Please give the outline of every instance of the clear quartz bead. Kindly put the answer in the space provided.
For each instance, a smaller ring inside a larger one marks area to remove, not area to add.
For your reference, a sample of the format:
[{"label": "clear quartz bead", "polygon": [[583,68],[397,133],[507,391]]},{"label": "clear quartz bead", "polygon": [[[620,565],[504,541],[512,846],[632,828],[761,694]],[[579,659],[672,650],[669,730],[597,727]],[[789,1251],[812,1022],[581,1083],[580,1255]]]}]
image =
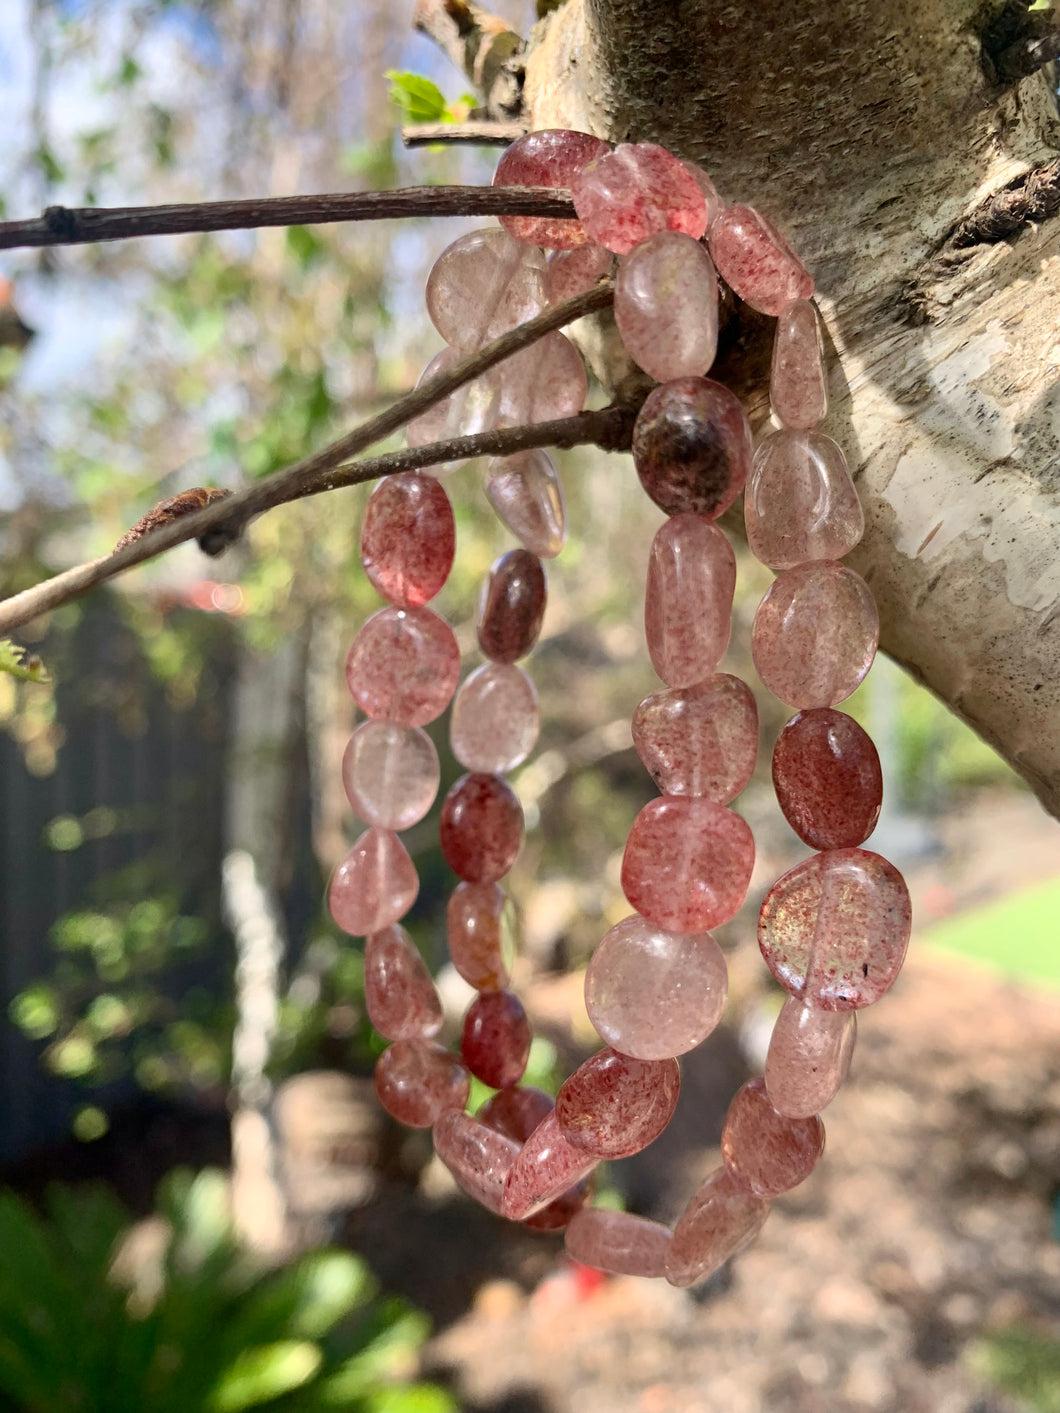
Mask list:
[{"label": "clear quartz bead", "polygon": [[352,936],[365,936],[383,930],[399,920],[413,904],[418,892],[418,877],[411,859],[400,840],[390,831],[373,827],[360,836],[333,874],[328,891],[329,911],[337,926]]},{"label": "clear quartz bead", "polygon": [[437,752],[430,737],[419,727],[403,727],[387,721],[366,721],[356,728],[345,750],[342,765],[344,787],[352,808],[367,824],[393,830],[405,830],[425,816],[434,800],[440,780],[440,767]]},{"label": "clear quartz bead", "polygon": [[691,686],[713,675],[728,645],[736,574],[735,554],[723,533],[703,516],[686,513],[673,516],[655,534],[649,560],[645,606],[645,629],[649,652],[655,670],[668,686],[678,688]]},{"label": "clear quartz bead", "polygon": [[614,316],[625,347],[636,363],[659,383],[687,376],[703,376],[715,359],[718,331],[718,286],[712,262],[702,243],[676,231],[661,232],[642,242],[620,260],[614,296]]},{"label": "clear quartz bead", "polygon": [[816,307],[811,300],[799,299],[791,302],[779,314],[774,339],[770,381],[770,397],[773,414],[782,425],[790,428],[809,429],[821,422],[827,414],[828,402],[820,320]]},{"label": "clear quartz bead", "polygon": [[764,1080],[770,1102],[778,1112],[792,1118],[803,1118],[820,1112],[835,1096],[847,1076],[856,1038],[856,1012],[823,1011],[793,995],[787,999],[774,1025],[766,1061]]},{"label": "clear quartz bead", "polygon": [[[501,412],[501,385],[495,369],[465,384],[409,422],[406,428],[406,437],[409,447],[416,448],[435,442],[492,430],[496,427]],[[425,368],[417,384],[418,389],[440,374],[448,372],[461,360],[461,354],[449,347],[435,355]],[[435,474],[442,474],[465,463],[459,461],[442,463],[432,468]]]},{"label": "clear quartz bead", "polygon": [[468,771],[499,774],[508,772],[524,761],[532,750],[538,735],[539,717],[536,691],[529,677],[515,664],[488,663],[471,674],[459,688],[454,699],[450,721],[450,742],[454,756]]},{"label": "clear quartz bead", "polygon": [[561,332],[552,332],[502,362],[498,367],[497,376],[500,389],[498,420],[501,426],[518,426],[573,416],[582,410],[588,393],[588,380],[584,364],[577,349]]},{"label": "clear quartz bead", "polygon": [[518,240],[498,228],[487,228],[462,235],[442,252],[431,269],[426,286],[426,304],[430,319],[447,343],[464,353],[471,352],[539,314],[547,303],[544,279],[545,258],[541,251]]},{"label": "clear quartz bead", "polygon": [[551,456],[541,448],[494,459],[488,463],[485,479],[486,494],[499,517],[528,551],[542,558],[554,558],[564,546],[567,534],[564,498],[558,471]]},{"label": "clear quartz bead", "polygon": [[777,570],[788,569],[811,560],[839,560],[856,546],[864,533],[864,515],[841,448],[832,439],[819,432],[782,429],[766,437],[756,450],[745,494],[745,522],[749,547],[759,560]]}]

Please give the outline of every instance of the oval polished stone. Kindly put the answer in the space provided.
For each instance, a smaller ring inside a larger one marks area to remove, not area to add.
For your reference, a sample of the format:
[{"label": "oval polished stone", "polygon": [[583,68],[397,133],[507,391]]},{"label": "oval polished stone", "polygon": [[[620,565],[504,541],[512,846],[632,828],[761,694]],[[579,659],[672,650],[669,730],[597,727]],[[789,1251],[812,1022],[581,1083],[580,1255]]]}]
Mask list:
[{"label": "oval polished stone", "polygon": [[498,776],[485,774],[469,774],[460,778],[449,791],[443,805],[440,822],[440,844],[446,860],[457,875],[468,883],[493,883],[510,870],[521,848],[523,833],[523,814],[517,798],[507,783]]},{"label": "oval polished stone", "polygon": [[769,1101],[778,1112],[792,1118],[804,1118],[819,1112],[832,1100],[846,1078],[856,1038],[856,1013],[823,1011],[795,997],[788,997],[775,1023],[766,1060],[764,1080]]},{"label": "oval polished stone", "polygon": [[440,778],[440,767],[436,749],[430,737],[418,727],[403,727],[387,721],[365,721],[355,729],[345,750],[342,763],[342,776],[347,797],[353,809],[366,823],[393,830],[407,829],[426,815],[436,795]]},{"label": "oval polished stone", "polygon": [[576,212],[589,239],[621,255],[656,232],[675,229],[699,240],[706,228],[706,204],[698,182],[685,165],[663,147],[650,143],[622,144],[582,168],[571,180],[571,192]]},{"label": "oval polished stone", "polygon": [[454,756],[468,771],[498,774],[508,772],[526,759],[538,739],[539,719],[536,690],[528,676],[516,665],[491,662],[472,673],[460,687],[454,699],[450,722],[450,743]]},{"label": "oval polished stone", "polygon": [[502,889],[495,882],[477,883],[462,882],[454,889],[447,906],[447,929],[450,958],[456,971],[477,991],[507,987],[510,975],[510,961],[514,951],[512,909]]},{"label": "oval polished stone", "polygon": [[658,692],[644,699],[634,711],[632,731],[635,748],[657,787],[663,794],[703,796],[725,805],[744,790],[754,770],[758,744],[758,714],[753,694],[744,682],[728,674],[718,674],[693,686]]},{"label": "oval polished stone", "polygon": [[514,238],[496,226],[466,233],[447,247],[436,260],[428,277],[425,294],[428,315],[446,342],[463,353],[471,352],[539,314],[545,308],[544,255],[538,250]]},{"label": "oval polished stone", "polygon": [[723,533],[703,516],[685,513],[672,516],[655,534],[650,552],[645,600],[645,631],[650,657],[658,675],[672,688],[690,687],[713,674],[729,643],[736,576],[735,554]]},{"label": "oval polished stone", "polygon": [[785,989],[824,1010],[839,1011],[864,1008],[880,999],[895,981],[903,963],[910,934],[911,908],[908,891],[899,871],[880,855],[858,849],[844,849],[813,855],[782,876],[764,898],[758,925],[759,945],[772,974]]},{"label": "oval polished stone", "polygon": [[365,621],[355,638],[346,661],[346,680],[353,698],[367,716],[410,727],[424,725],[435,719],[447,707],[459,680],[460,657],[456,639],[449,625],[430,609],[386,607]]},{"label": "oval polished stone", "polygon": [[528,551],[543,558],[554,558],[563,547],[567,535],[565,506],[561,482],[554,461],[544,449],[533,449],[515,455],[494,458],[488,463],[485,478],[486,494],[498,516]]},{"label": "oval polished stone", "polygon": [[516,1085],[500,1090],[484,1103],[475,1116],[478,1120],[519,1144],[524,1143],[555,1107],[553,1098],[537,1087]]},{"label": "oval polished stone", "polygon": [[689,512],[716,519],[733,503],[745,484],[752,457],[752,433],[746,416],[735,394],[721,384],[705,378],[681,378],[655,388],[644,402],[633,429],[632,450],[636,468],[647,495],[668,514]]},{"label": "oval polished stone", "polygon": [[797,1186],[809,1176],[824,1151],[825,1133],[823,1124],[818,1116],[795,1119],[780,1115],[769,1100],[763,1079],[756,1078],[743,1085],[730,1103],[721,1140],[722,1159],[734,1177],[757,1197],[771,1199]]},{"label": "oval polished stone", "polygon": [[588,394],[588,379],[584,363],[577,349],[562,333],[555,332],[544,336],[526,348],[504,360],[497,370],[500,393],[498,423],[502,426],[517,426],[573,416],[582,410]]},{"label": "oval polished stone", "polygon": [[745,523],[749,548],[760,561],[779,571],[813,560],[837,560],[853,550],[864,534],[864,515],[841,448],[832,439],[818,432],[786,429],[767,435],[756,450],[744,500]]},{"label": "oval polished stone", "polygon": [[621,1053],[645,1060],[658,1060],[685,1053],[699,1045],[719,1024],[727,998],[727,965],[718,944],[709,933],[670,933],[635,915],[618,923],[604,936],[591,957],[585,977],[585,998],[589,1019],[606,1043]]},{"label": "oval polished stone", "polygon": [[390,831],[373,827],[361,834],[332,876],[328,891],[328,908],[337,927],[353,936],[366,936],[388,927],[399,920],[413,904],[418,893],[419,881],[415,866],[400,840]]},{"label": "oval polished stone", "polygon": [[555,306],[591,289],[603,278],[610,274],[614,259],[613,253],[599,245],[590,243],[569,251],[557,251],[548,258],[545,274],[549,302]]},{"label": "oval polished stone", "polygon": [[455,524],[451,504],[445,491],[433,476],[410,472],[383,478],[369,498],[361,526],[360,547],[362,564],[370,581],[383,596],[402,607],[421,606],[434,597],[444,585],[452,566],[455,550]]},{"label": "oval polished stone", "polygon": [[426,965],[405,929],[396,924],[368,936],[364,956],[364,989],[366,1010],[372,1026],[388,1040],[425,1039],[437,1033],[443,1022],[441,1002]]},{"label": "oval polished stone", "polygon": [[689,161],[684,161],[684,165],[692,174],[704,197],[707,217],[707,231],[727,205],[720,196],[711,177],[703,168]]},{"label": "oval polished stone", "polygon": [[543,619],[547,597],[545,574],[539,558],[523,549],[516,549],[503,554],[492,566],[479,599],[477,629],[480,648],[487,657],[496,662],[511,663],[528,654],[538,637]]},{"label": "oval polished stone", "polygon": [[572,1145],[564,1136],[553,1111],[538,1126],[524,1144],[507,1176],[502,1203],[502,1214],[511,1220],[524,1221],[572,1188],[590,1173],[598,1161],[593,1155]]},{"label": "oval polished stone", "polygon": [[460,1050],[470,1072],[491,1088],[503,1089],[516,1084],[524,1072],[529,1055],[532,1036],[525,1010],[515,993],[504,990],[493,990],[479,993],[466,1012]]},{"label": "oval polished stone", "polygon": [[[408,447],[415,448],[456,437],[475,434],[495,429],[500,415],[501,387],[496,368],[460,387],[407,423],[405,431]],[[457,351],[447,347],[434,356],[426,366],[416,385],[417,390],[440,374],[450,372],[463,356]],[[463,461],[444,462],[433,467],[433,474],[443,474],[461,465]]]},{"label": "oval polished stone", "polygon": [[815,426],[825,418],[828,406],[827,383],[824,366],[820,320],[812,300],[793,300],[780,312],[774,337],[770,382],[771,412],[784,427],[809,429]]},{"label": "oval polished stone", "polygon": [[625,1212],[599,1208],[585,1208],[572,1218],[565,1237],[565,1248],[568,1256],[581,1264],[613,1274],[649,1277],[665,1276],[665,1262],[671,1236],[670,1229],[660,1223]]},{"label": "oval polished stone", "polygon": [[620,880],[627,899],[638,912],[661,928],[677,932],[705,932],[734,916],[746,897],[754,860],[754,841],[745,820],[710,800],[677,796],[664,796],[645,805],[636,818],[626,843]]},{"label": "oval polished stone", "polygon": [[883,789],[882,770],[876,748],[867,733],[850,716],[830,708],[816,708],[799,713],[788,722],[777,739],[772,761],[772,775],[778,803],[792,829],[806,843],[818,850],[853,848],[863,843],[874,831],[882,805]]},{"label": "oval polished stone", "polygon": [[[510,145],[502,155],[494,174],[493,185],[567,188],[587,163],[611,151],[608,143],[587,133],[564,129],[540,129],[525,134]],[[567,250],[584,245],[588,238],[579,221],[552,217],[526,217],[503,215],[498,218],[506,231],[516,239],[546,248]]]},{"label": "oval polished stone", "polygon": [[464,1110],[470,1091],[470,1076],[459,1058],[433,1042],[413,1040],[393,1042],[376,1063],[373,1078],[377,1096],[388,1113],[400,1123],[416,1128],[430,1128],[448,1110]]},{"label": "oval polished stone", "polygon": [[640,368],[660,382],[705,374],[715,360],[718,331],[718,285],[712,261],[700,242],[678,232],[663,231],[640,243],[620,261],[615,286],[614,317],[625,348]]},{"label": "oval polished stone", "polygon": [[489,1211],[500,1214],[505,1180],[521,1146],[458,1109],[451,1109],[444,1113],[434,1125],[432,1134],[435,1152],[461,1188]]},{"label": "oval polished stone", "polygon": [[687,1288],[708,1277],[753,1240],[760,1230],[769,1211],[769,1203],[757,1197],[738,1183],[726,1167],[721,1167],[710,1174],[688,1203],[673,1231],[666,1255],[666,1278],[673,1286]]},{"label": "oval polished stone", "polygon": [[778,316],[792,300],[808,300],[814,293],[814,279],[774,225],[752,207],[736,203],[725,209],[711,225],[708,240],[710,251],[719,273],[737,296],[753,308],[766,315]]},{"label": "oval polished stone", "polygon": [[675,1059],[641,1060],[607,1048],[590,1057],[562,1085],[556,1098],[556,1117],[565,1138],[575,1147],[587,1151],[599,1159],[627,1157],[647,1147],[667,1126],[676,1106],[680,1090],[680,1071]]},{"label": "oval polished stone", "polygon": [[780,574],[761,602],[752,627],[752,658],[763,683],[779,699],[796,708],[832,707],[850,695],[863,680],[874,659],[879,637],[879,618],[872,592],[861,577],[841,563],[820,562],[801,565]]}]

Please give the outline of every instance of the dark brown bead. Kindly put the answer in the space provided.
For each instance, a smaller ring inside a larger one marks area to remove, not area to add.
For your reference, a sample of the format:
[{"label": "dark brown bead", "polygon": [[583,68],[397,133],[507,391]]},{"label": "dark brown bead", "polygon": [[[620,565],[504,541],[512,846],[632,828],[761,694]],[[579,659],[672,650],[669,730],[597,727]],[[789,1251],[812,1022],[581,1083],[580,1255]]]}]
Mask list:
[{"label": "dark brown bead", "polygon": [[478,640],[483,653],[494,662],[512,663],[527,654],[537,640],[545,609],[547,594],[545,574],[540,559],[525,549],[515,549],[500,557],[494,564],[484,585],[478,611]]},{"label": "dark brown bead", "polygon": [[492,1088],[503,1089],[517,1083],[525,1069],[530,1050],[531,1033],[525,1010],[517,997],[510,991],[492,991],[479,994],[469,1008],[465,1017],[461,1043],[461,1051],[464,1062],[475,1076]]},{"label": "dark brown bead", "polygon": [[866,732],[850,716],[828,707],[802,711],[788,722],[777,739],[771,768],[778,802],[793,831],[806,843],[818,850],[855,848],[867,839],[875,827],[882,806],[883,782],[878,752]]},{"label": "dark brown bead", "polygon": [[448,792],[442,808],[440,823],[440,843],[445,858],[455,873],[467,882],[477,883],[494,882],[508,872],[518,855],[522,840],[523,826],[522,810],[517,798],[508,783],[497,776],[473,773],[461,777]]},{"label": "dark brown bead", "polygon": [[750,468],[753,436],[740,402],[728,388],[707,378],[685,377],[662,384],[648,396],[635,423],[632,444],[634,463],[647,494],[668,514],[691,512],[713,519],[723,513],[742,490]]}]

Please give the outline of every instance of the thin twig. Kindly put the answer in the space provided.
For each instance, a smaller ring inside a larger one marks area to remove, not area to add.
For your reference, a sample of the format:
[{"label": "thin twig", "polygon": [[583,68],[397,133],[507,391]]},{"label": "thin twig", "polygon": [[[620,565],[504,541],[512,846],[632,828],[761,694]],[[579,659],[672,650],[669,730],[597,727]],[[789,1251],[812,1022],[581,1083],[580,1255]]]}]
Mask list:
[{"label": "thin twig", "polygon": [[402,141],[407,148],[438,144],[454,144],[496,146],[507,146],[526,134],[528,130],[525,124],[518,122],[497,122],[482,120],[463,123],[428,123],[405,125],[401,130]]}]

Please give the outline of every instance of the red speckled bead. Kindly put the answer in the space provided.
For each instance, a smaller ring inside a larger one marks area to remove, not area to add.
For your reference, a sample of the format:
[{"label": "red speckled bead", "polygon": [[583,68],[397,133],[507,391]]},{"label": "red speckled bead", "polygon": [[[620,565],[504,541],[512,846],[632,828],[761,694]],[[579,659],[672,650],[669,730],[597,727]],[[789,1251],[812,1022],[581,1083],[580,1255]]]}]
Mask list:
[{"label": "red speckled bead", "polygon": [[882,806],[883,784],[879,755],[870,737],[850,716],[829,707],[803,711],[791,719],[780,733],[773,753],[772,772],[778,803],[796,835],[818,851],[851,848],[863,843],[874,830]]},{"label": "red speckled bead", "polygon": [[470,1091],[469,1074],[459,1058],[431,1041],[395,1041],[378,1059],[374,1072],[374,1085],[381,1104],[399,1122],[414,1128],[431,1128],[448,1109],[464,1110]]},{"label": "red speckled bead", "polygon": [[443,1018],[441,1002],[425,963],[405,929],[395,924],[367,937],[364,959],[365,1002],[369,1019],[376,1030],[388,1040],[424,1039],[435,1035],[441,1027]]},{"label": "red speckled bead", "polygon": [[785,427],[809,429],[817,425],[826,416],[828,403],[820,321],[816,308],[809,300],[794,300],[779,314],[774,339],[770,384],[771,405],[774,416]]},{"label": "red speckled bead", "polygon": [[797,1186],[809,1176],[824,1150],[825,1132],[821,1120],[815,1116],[798,1119],[784,1117],[776,1111],[767,1096],[764,1079],[756,1078],[744,1085],[734,1097],[729,1107],[721,1141],[722,1156],[726,1166],[736,1179],[757,1197],[771,1199]]},{"label": "red speckled bead", "polygon": [[880,999],[895,981],[903,963],[910,933],[911,913],[909,893],[899,871],[880,855],[858,849],[844,849],[813,855],[781,877],[766,896],[761,909],[758,930],[759,944],[770,971],[785,989],[824,1010],[841,1011],[865,1007]]},{"label": "red speckled bead", "polygon": [[647,495],[668,514],[689,512],[716,519],[731,505],[744,486],[752,458],[752,434],[739,399],[724,385],[705,378],[681,378],[655,388],[645,401],[634,425],[632,448],[635,466]]},{"label": "red speckled bead", "polygon": [[332,917],[339,928],[353,936],[367,935],[380,931],[398,921],[415,902],[419,885],[415,866],[400,840],[390,831],[373,827],[361,835],[333,874],[328,891],[328,906]]},{"label": "red speckled bead", "polygon": [[479,994],[469,1008],[465,1017],[461,1045],[464,1062],[475,1076],[492,1088],[503,1089],[517,1083],[525,1069],[530,1050],[531,1034],[525,1010],[517,997],[507,990],[491,990]]},{"label": "red speckled bead", "polygon": [[[544,129],[528,133],[516,140],[502,155],[493,179],[493,185],[567,188],[588,162],[603,156],[611,150],[608,143],[584,132],[562,129]],[[589,239],[579,221],[549,217],[525,217],[502,215],[497,219],[511,236],[540,247],[565,250],[582,245]]]},{"label": "red speckled bead", "polygon": [[864,515],[841,448],[832,439],[818,432],[786,429],[767,436],[756,450],[745,494],[744,507],[748,545],[759,560],[777,570],[787,569],[811,560],[839,560],[857,545],[864,532]]},{"label": "red speckled bead", "polygon": [[678,232],[663,231],[642,242],[620,261],[614,294],[614,316],[625,347],[637,364],[658,382],[705,374],[715,360],[718,330],[718,285],[713,265],[702,243]]},{"label": "red speckled bead", "polygon": [[611,252],[597,244],[588,244],[573,250],[556,252],[549,257],[546,266],[546,285],[550,304],[559,304],[591,289],[605,276],[610,274],[614,257]]},{"label": "red speckled bead", "polygon": [[426,284],[426,304],[429,317],[447,343],[464,353],[473,351],[540,313],[546,305],[544,274],[545,257],[540,251],[511,237],[501,229],[493,227],[465,233],[444,250],[433,266]]},{"label": "red speckled bead", "polygon": [[567,1255],[583,1265],[616,1274],[661,1278],[665,1273],[666,1254],[671,1240],[670,1230],[660,1223],[628,1213],[600,1208],[585,1208],[573,1218],[566,1231],[565,1246]]},{"label": "red speckled bead", "polygon": [[635,710],[632,725],[634,746],[658,789],[664,794],[703,796],[725,805],[743,790],[753,774],[758,744],[758,714],[753,694],[744,682],[728,674],[718,674],[693,686],[658,692],[644,699]]},{"label": "red speckled bead", "polygon": [[680,1090],[680,1071],[675,1059],[639,1060],[607,1048],[590,1057],[562,1084],[556,1099],[556,1117],[565,1138],[573,1145],[601,1159],[625,1158],[647,1147],[664,1130],[675,1110]]},{"label": "red speckled bead", "polygon": [[386,607],[369,618],[357,633],[346,662],[347,685],[359,707],[371,718],[390,721],[403,726],[424,726],[442,713],[452,697],[459,678],[460,658],[456,639],[449,625],[430,609]]},{"label": "red speckled bead", "polygon": [[460,1110],[452,1109],[444,1113],[434,1126],[433,1137],[435,1152],[463,1190],[490,1211],[500,1214],[505,1180],[519,1150],[520,1145]]},{"label": "red speckled bead", "polygon": [[753,308],[767,315],[778,316],[792,300],[808,300],[814,293],[814,280],[779,232],[762,214],[748,205],[736,204],[725,209],[712,224],[709,235],[709,247],[719,273],[737,295]]},{"label": "red speckled bead", "polygon": [[856,1038],[856,1013],[822,1011],[796,997],[788,997],[775,1023],[766,1060],[764,1080],[770,1102],[778,1112],[792,1118],[803,1118],[818,1113],[832,1100],[846,1078]]},{"label": "red speckled bead", "polygon": [[769,1202],[756,1197],[736,1180],[727,1168],[723,1167],[711,1173],[690,1200],[674,1229],[666,1256],[666,1277],[671,1284],[681,1288],[689,1287],[710,1275],[751,1242],[761,1229],[769,1210]]},{"label": "red speckled bead", "polygon": [[502,1089],[483,1104],[476,1114],[478,1120],[519,1144],[524,1143],[539,1125],[554,1109],[554,1100],[545,1092],[532,1086],[516,1086]]},{"label": "red speckled bead", "polygon": [[524,1221],[572,1188],[590,1173],[598,1161],[593,1155],[573,1145],[563,1136],[554,1112],[546,1116],[526,1141],[508,1174],[502,1204],[502,1214],[512,1220]]},{"label": "red speckled bead", "polygon": [[470,774],[460,778],[448,792],[442,809],[440,823],[440,841],[443,853],[450,866],[459,877],[471,883],[494,882],[509,871],[518,855],[523,836],[523,815],[518,800],[508,784],[496,775]]},{"label": "red speckled bead", "polygon": [[428,812],[438,789],[440,769],[436,748],[428,735],[418,727],[403,727],[387,721],[365,721],[352,734],[343,756],[342,773],[345,791],[352,808],[368,824],[394,830],[408,829]]},{"label": "red speckled bead", "polygon": [[478,991],[504,988],[508,984],[510,959],[514,949],[512,910],[501,888],[495,882],[477,883],[459,883],[451,895],[447,907],[447,928],[450,957],[455,970]]},{"label": "red speckled bead", "polygon": [[370,581],[385,598],[403,607],[424,605],[438,593],[448,577],[455,553],[455,523],[449,498],[439,482],[431,476],[411,472],[384,478],[370,496],[362,522],[360,544],[362,563]]},{"label": "red speckled bead", "polygon": [[698,182],[683,162],[655,143],[622,144],[582,168],[572,179],[570,186],[576,212],[589,239],[622,255],[656,232],[675,229],[698,240],[706,230],[706,203]]},{"label": "red speckled bead", "polygon": [[524,549],[516,549],[504,554],[493,564],[481,594],[478,609],[478,641],[483,653],[495,662],[512,663],[529,652],[537,640],[545,611],[547,592],[544,570],[537,556]]},{"label": "red speckled bead", "polygon": [[659,927],[674,932],[705,932],[734,916],[746,896],[755,857],[752,833],[743,819],[710,800],[677,796],[665,796],[649,802],[638,814],[627,840],[620,879],[627,899],[636,910]]},{"label": "red speckled bead", "polygon": [[735,554],[725,535],[703,516],[685,513],[675,515],[656,532],[650,553],[645,600],[645,631],[650,657],[657,673],[672,688],[690,687],[713,674],[728,645],[736,574]]}]

